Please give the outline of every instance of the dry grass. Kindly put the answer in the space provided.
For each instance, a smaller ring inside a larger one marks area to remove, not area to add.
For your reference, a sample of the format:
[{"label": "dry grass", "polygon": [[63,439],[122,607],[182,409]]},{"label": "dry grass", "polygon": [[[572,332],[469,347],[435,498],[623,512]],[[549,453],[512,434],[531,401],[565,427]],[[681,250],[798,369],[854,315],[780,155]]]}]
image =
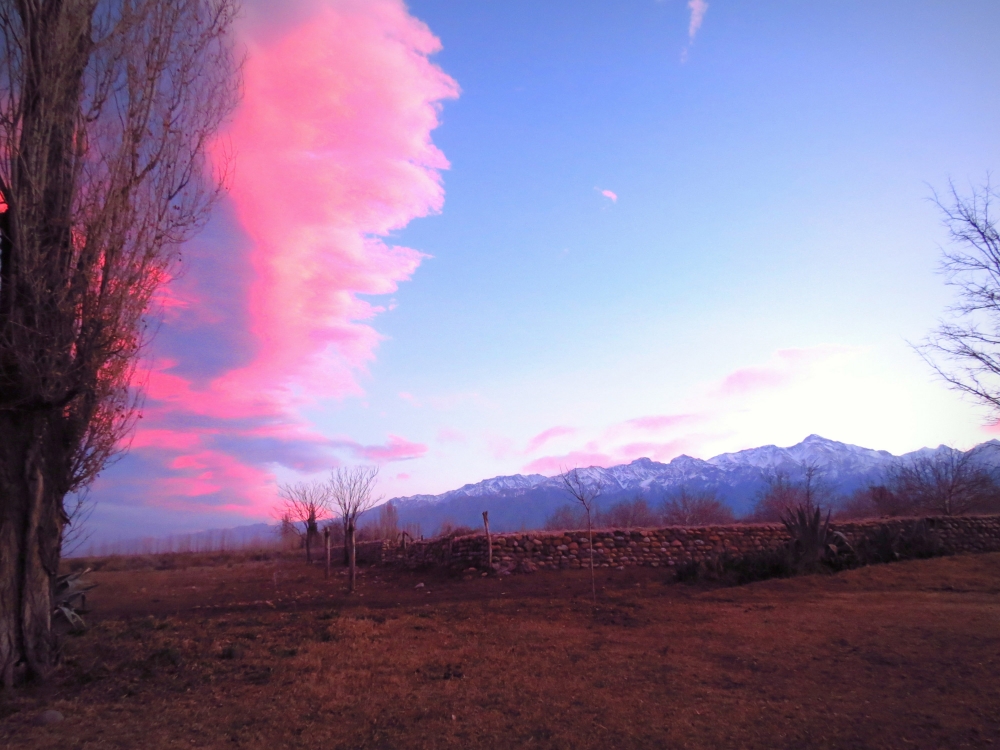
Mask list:
[{"label": "dry grass", "polygon": [[[832,575],[770,581],[739,588],[701,588],[667,583],[664,573],[653,570],[601,571],[597,613],[589,605],[589,572],[553,572],[501,579],[462,580],[370,568],[360,580],[360,595],[348,600],[340,576],[325,582],[320,569],[285,560],[231,562],[229,566],[96,573],[91,631],[67,641],[67,666],[51,685],[26,691],[0,706],[0,746],[10,748],[322,747],[327,748],[553,747],[558,748],[950,748],[1000,745],[1000,553],[898,563]],[[42,727],[32,721],[46,707],[65,713],[65,722]]]}]

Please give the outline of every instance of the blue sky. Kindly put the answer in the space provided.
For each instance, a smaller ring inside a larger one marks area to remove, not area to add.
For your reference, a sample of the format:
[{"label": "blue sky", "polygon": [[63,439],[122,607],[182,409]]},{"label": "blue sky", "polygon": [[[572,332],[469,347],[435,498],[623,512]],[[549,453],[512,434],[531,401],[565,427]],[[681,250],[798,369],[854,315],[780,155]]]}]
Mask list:
[{"label": "blue sky", "polygon": [[[364,116],[334,106],[316,124],[346,135],[342,152],[321,152],[352,197],[352,217],[364,214],[364,200],[392,218],[357,223],[358,238],[413,250],[382,279],[355,286],[330,276],[324,293],[369,304],[367,311],[325,312],[310,334],[348,324],[364,328],[353,348],[337,343],[306,370],[267,365],[268,377],[293,396],[268,413],[266,442],[228,421],[212,423],[212,447],[199,452],[200,486],[177,481],[190,464],[180,440],[166,459],[154,440],[144,441],[95,485],[100,533],[131,536],[139,524],[175,531],[265,518],[276,482],[319,475],[338,463],[380,460],[386,496],[439,492],[498,474],[679,455],[704,457],[767,443],[791,445],[811,433],[897,453],[943,442],[964,448],[991,437],[990,416],[946,389],[907,344],[927,336],[953,297],[935,270],[945,234],[930,196],[953,180],[965,192],[1000,163],[997,141],[1000,5],[983,2],[779,3],[710,1],[692,41],[687,2],[535,2],[303,2],[300,15],[264,40],[267,9],[255,4],[239,33],[272,70],[293,46],[279,44],[319,18],[331,19],[326,42],[339,86],[381,103],[362,124],[399,116],[391,140],[419,150],[366,153],[371,144],[335,119]],[[257,266],[239,261],[259,237],[245,207],[257,177],[251,168],[195,246],[180,290],[196,288],[188,312],[201,316],[201,333],[168,317],[153,350],[174,374],[228,366],[249,356],[263,323],[242,324]],[[418,164],[424,176],[409,183],[387,176],[381,193],[338,162]],[[170,430],[194,418],[155,387],[150,394],[154,429]],[[379,45],[403,49],[383,77],[358,73],[387,58]],[[248,108],[257,103],[253,70],[247,78]],[[268,140],[258,132],[249,141],[267,158]],[[299,113],[285,106],[293,128],[315,113]],[[136,491],[137,478],[158,484],[154,493]],[[427,155],[431,142],[449,166]]]}]

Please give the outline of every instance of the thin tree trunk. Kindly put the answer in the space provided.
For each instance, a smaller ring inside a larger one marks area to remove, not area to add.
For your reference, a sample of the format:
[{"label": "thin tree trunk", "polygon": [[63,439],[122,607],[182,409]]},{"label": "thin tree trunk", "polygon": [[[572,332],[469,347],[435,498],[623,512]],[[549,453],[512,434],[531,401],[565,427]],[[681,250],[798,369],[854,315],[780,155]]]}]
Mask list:
[{"label": "thin tree trunk", "polygon": [[325,569],[325,578],[330,578],[331,560],[331,544],[329,527],[324,530],[324,537],[326,558]]},{"label": "thin tree trunk", "polygon": [[356,552],[355,529],[353,522],[349,528],[349,536],[350,554],[349,563],[350,567],[349,584],[349,592],[352,593],[355,591],[356,579]]},{"label": "thin tree trunk", "polygon": [[594,551],[591,516],[590,512],[588,507],[587,511],[588,529],[588,533],[590,552],[590,568],[592,583],[592,591],[593,605],[596,609],[596,582],[594,568]]},{"label": "thin tree trunk", "polygon": [[487,553],[486,558],[487,568],[487,572],[492,571],[492,542],[488,520],[488,512],[484,510],[483,517],[487,546]]}]

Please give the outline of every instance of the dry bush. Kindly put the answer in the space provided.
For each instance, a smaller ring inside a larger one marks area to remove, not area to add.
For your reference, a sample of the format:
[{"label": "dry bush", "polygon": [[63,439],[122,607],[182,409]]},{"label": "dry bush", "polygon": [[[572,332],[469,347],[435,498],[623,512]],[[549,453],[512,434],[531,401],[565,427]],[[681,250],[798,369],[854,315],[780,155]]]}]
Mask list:
[{"label": "dry bush", "polygon": [[679,491],[661,505],[661,520],[666,525],[689,526],[701,526],[733,523],[735,519],[732,510],[718,498],[713,489],[694,493],[682,486]]},{"label": "dry bush", "polygon": [[646,500],[641,497],[637,497],[632,500],[623,500],[612,505],[606,510],[598,510],[595,514],[595,524],[599,527],[605,527],[626,529],[655,527],[658,523],[659,519],[657,515],[649,506]]},{"label": "dry bush", "polygon": [[870,486],[857,490],[837,508],[836,517],[843,519],[861,519],[870,518],[911,516],[919,511],[914,504],[904,496],[898,494],[883,484]]},{"label": "dry bush", "polygon": [[471,535],[479,533],[479,530],[463,525],[458,524],[452,521],[446,520],[441,524],[435,537],[445,539]]},{"label": "dry bush", "polygon": [[552,530],[583,529],[586,525],[586,515],[583,509],[577,506],[566,504],[559,507],[551,514],[547,517],[544,526],[544,530]]},{"label": "dry bush", "polygon": [[1000,508],[1000,488],[997,483],[996,470],[986,464],[987,452],[992,452],[994,447],[987,445],[964,452],[953,450],[940,450],[930,455],[922,455],[896,462],[886,472],[886,484],[897,497],[904,499],[917,513],[955,515],[996,511]]}]

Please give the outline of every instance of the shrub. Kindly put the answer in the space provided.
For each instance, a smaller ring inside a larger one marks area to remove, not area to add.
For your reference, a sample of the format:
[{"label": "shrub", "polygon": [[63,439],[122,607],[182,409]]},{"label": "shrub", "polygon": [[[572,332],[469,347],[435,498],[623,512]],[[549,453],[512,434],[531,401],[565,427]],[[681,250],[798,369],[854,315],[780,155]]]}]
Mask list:
[{"label": "shrub", "polygon": [[712,490],[695,493],[689,492],[683,485],[678,492],[667,500],[661,507],[662,520],[667,525],[696,526],[704,526],[716,524],[726,524],[734,522],[734,515],[731,509],[720,500]]},{"label": "shrub", "polygon": [[824,521],[821,509],[800,505],[798,507],[783,514],[781,520],[791,538],[788,545],[791,563],[801,572],[815,572],[824,564],[830,567],[841,568],[846,564],[842,556],[854,552],[844,535],[829,528],[830,514],[829,510]]},{"label": "shrub", "polygon": [[685,583],[708,582],[721,583],[725,585],[741,585],[774,578],[783,578],[795,575],[797,570],[790,556],[788,546],[762,550],[740,556],[723,555],[717,558],[699,562],[689,561],[674,567],[676,581]]},{"label": "shrub", "polygon": [[913,521],[908,527],[892,527],[885,523],[868,531],[856,542],[855,549],[857,562],[862,565],[884,563],[908,559],[924,559],[947,554],[948,550],[925,519]]}]

